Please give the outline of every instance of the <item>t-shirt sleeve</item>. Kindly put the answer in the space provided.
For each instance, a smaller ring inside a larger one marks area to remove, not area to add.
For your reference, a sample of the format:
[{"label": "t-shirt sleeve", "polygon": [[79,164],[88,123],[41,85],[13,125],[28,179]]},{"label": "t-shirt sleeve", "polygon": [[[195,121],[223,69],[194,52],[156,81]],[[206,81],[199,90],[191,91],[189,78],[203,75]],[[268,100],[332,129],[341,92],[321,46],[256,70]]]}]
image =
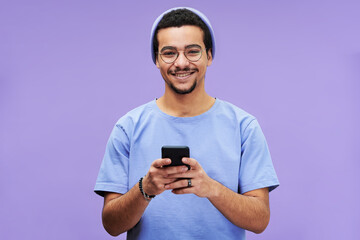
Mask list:
[{"label": "t-shirt sleeve", "polygon": [[268,187],[270,192],[280,185],[273,165],[268,146],[264,135],[256,119],[253,119],[245,128],[242,134],[241,143],[241,160],[239,178],[239,192],[242,194],[249,191],[253,190]]},{"label": "t-shirt sleeve", "polygon": [[124,129],[121,125],[117,124],[114,128],[109,138],[106,148],[105,153],[100,169],[96,182],[94,190],[98,195],[104,196],[104,192],[112,192],[124,194],[128,191],[128,185],[129,148],[129,139]]}]

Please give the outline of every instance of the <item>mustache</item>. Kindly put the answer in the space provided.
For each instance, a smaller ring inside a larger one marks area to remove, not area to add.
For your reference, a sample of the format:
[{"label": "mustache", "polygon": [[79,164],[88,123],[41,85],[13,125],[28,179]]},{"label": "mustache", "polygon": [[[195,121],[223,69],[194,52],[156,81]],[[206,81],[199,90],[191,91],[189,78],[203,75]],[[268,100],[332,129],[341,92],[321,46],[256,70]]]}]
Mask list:
[{"label": "mustache", "polygon": [[187,67],[182,69],[181,68],[177,68],[174,70],[168,70],[168,74],[177,74],[179,72],[183,72],[181,73],[188,72],[196,72],[200,71],[196,68],[191,68]]}]

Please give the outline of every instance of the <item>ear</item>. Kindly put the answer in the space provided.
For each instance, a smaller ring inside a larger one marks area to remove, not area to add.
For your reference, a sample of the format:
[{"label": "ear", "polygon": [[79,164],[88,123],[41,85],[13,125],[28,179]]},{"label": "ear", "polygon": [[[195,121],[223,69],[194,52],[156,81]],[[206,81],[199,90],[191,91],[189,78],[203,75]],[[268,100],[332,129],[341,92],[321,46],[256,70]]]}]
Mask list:
[{"label": "ear", "polygon": [[158,53],[156,56],[156,64],[157,68],[160,68],[158,57]]},{"label": "ear", "polygon": [[210,66],[212,63],[212,58],[213,60],[212,55],[212,49],[208,49],[207,53],[207,57],[208,63],[207,61],[207,66]]}]

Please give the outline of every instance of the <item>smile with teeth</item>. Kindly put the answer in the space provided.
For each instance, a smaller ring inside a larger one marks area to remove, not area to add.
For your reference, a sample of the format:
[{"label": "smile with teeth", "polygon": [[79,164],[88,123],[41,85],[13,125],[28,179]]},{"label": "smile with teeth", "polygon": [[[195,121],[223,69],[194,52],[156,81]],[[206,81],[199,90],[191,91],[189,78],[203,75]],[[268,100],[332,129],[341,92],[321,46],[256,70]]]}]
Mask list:
[{"label": "smile with teeth", "polygon": [[183,79],[188,77],[197,71],[195,70],[193,71],[185,71],[187,72],[182,71],[181,72],[179,71],[180,72],[177,71],[169,73],[177,78]]},{"label": "smile with teeth", "polygon": [[192,73],[188,72],[190,73],[178,73],[174,75],[177,77],[185,77],[190,75]]}]

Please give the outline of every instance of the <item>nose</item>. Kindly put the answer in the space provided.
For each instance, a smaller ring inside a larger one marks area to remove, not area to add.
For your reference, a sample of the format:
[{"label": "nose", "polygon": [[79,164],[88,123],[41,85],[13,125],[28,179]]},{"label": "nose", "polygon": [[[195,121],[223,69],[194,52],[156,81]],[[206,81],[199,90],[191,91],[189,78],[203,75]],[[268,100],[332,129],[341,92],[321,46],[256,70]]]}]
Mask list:
[{"label": "nose", "polygon": [[178,56],[174,63],[175,66],[181,68],[185,67],[183,66],[187,66],[189,65],[189,61],[185,56],[184,52],[182,51],[180,51]]}]

